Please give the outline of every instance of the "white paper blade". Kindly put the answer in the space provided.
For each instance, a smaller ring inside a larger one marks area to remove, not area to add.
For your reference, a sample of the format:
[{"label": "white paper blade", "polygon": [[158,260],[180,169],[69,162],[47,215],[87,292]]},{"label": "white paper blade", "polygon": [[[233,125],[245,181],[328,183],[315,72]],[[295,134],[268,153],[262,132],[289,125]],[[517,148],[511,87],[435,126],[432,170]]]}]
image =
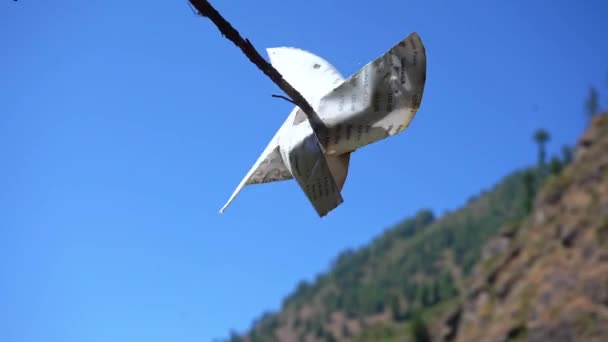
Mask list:
[{"label": "white paper blade", "polygon": [[343,202],[339,187],[336,182],[320,145],[315,135],[311,133],[289,149],[289,163],[293,175],[299,185],[302,189],[320,217],[324,216]]},{"label": "white paper blade", "polygon": [[286,166],[279,152],[278,138],[280,130],[279,130],[249,171],[234,191],[225,205],[221,208],[220,213],[223,213],[243,188],[245,185],[266,183],[291,179],[293,178]]},{"label": "white paper blade", "polygon": [[422,98],[426,77],[426,58],[424,46],[418,35],[413,33],[377,59],[369,63],[346,80],[339,86],[321,99],[318,109],[318,114],[329,129],[327,133],[319,138],[329,154],[340,154],[353,151],[358,148],[403,131],[408,127],[419,107]]},{"label": "white paper blade", "polygon": [[344,79],[343,77],[334,66],[324,59],[310,52],[301,49],[290,47],[267,48],[268,55],[272,65],[294,89],[298,90],[313,108],[317,106],[322,96],[330,92],[341,83]]}]

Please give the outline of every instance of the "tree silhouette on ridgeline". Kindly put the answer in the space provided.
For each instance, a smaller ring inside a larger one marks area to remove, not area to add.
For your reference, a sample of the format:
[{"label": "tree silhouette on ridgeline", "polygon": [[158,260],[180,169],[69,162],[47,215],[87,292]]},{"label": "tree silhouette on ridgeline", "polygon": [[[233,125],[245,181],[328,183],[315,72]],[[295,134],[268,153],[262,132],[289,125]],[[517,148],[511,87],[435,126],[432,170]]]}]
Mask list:
[{"label": "tree silhouette on ridgeline", "polygon": [[545,143],[550,139],[550,135],[546,130],[542,129],[538,129],[534,134],[533,139],[538,145],[538,172],[541,179],[545,176],[546,172],[546,148]]},{"label": "tree silhouette on ridgeline", "polygon": [[586,113],[589,118],[590,119],[596,115],[599,111],[600,104],[599,101],[599,93],[597,89],[593,86],[590,86],[588,92],[587,98],[585,102],[585,107]]}]

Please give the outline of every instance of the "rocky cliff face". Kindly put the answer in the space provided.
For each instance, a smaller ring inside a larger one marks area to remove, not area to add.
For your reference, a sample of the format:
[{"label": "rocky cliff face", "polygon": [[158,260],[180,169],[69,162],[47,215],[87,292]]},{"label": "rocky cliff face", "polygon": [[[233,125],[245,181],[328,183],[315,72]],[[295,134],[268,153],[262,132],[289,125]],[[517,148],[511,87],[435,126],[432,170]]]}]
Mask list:
[{"label": "rocky cliff face", "polygon": [[608,113],[595,118],[577,144],[574,161],[557,176],[553,176],[548,180],[536,199],[532,215],[518,229],[501,235],[486,247],[483,261],[477,266],[476,275],[472,277],[463,304],[445,320],[446,330],[443,339],[459,341],[501,341],[516,340],[539,341],[608,341]]}]

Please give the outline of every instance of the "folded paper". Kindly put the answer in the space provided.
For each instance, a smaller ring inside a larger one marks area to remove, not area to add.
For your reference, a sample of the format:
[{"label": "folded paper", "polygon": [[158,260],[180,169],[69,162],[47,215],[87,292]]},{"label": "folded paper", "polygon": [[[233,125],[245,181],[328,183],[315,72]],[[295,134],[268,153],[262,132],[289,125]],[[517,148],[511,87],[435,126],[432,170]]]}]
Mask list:
[{"label": "folded paper", "polygon": [[324,216],[343,202],[341,194],[347,175],[351,153],[364,146],[401,132],[407,128],[417,112],[421,102],[426,78],[426,56],[423,44],[418,35],[413,33],[376,59],[345,80],[335,67],[321,57],[297,48],[283,47],[266,49],[271,63],[292,86],[300,92],[316,111],[327,128],[315,134],[306,116],[299,107],[295,107],[220,211],[223,212],[245,185],[295,179],[319,215]]}]

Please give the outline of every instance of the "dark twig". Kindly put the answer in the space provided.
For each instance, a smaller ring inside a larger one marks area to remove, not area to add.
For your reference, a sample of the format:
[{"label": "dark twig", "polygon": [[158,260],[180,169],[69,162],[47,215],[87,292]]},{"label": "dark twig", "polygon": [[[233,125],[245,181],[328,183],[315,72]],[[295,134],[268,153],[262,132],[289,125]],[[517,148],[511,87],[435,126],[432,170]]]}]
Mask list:
[{"label": "dark twig", "polygon": [[293,100],[292,102],[302,109],[308,118],[311,126],[317,135],[326,128],[316,112],[303,96],[288,83],[277,70],[260,55],[248,39],[244,39],[234,27],[220,15],[220,14],[208,1],[202,0],[189,0],[201,15],[209,18],[218,28],[223,35],[241,49],[251,62],[253,63]]},{"label": "dark twig", "polygon": [[285,100],[297,106],[297,104],[289,98],[287,97],[282,95],[272,94],[271,96],[275,98],[280,98]]}]

